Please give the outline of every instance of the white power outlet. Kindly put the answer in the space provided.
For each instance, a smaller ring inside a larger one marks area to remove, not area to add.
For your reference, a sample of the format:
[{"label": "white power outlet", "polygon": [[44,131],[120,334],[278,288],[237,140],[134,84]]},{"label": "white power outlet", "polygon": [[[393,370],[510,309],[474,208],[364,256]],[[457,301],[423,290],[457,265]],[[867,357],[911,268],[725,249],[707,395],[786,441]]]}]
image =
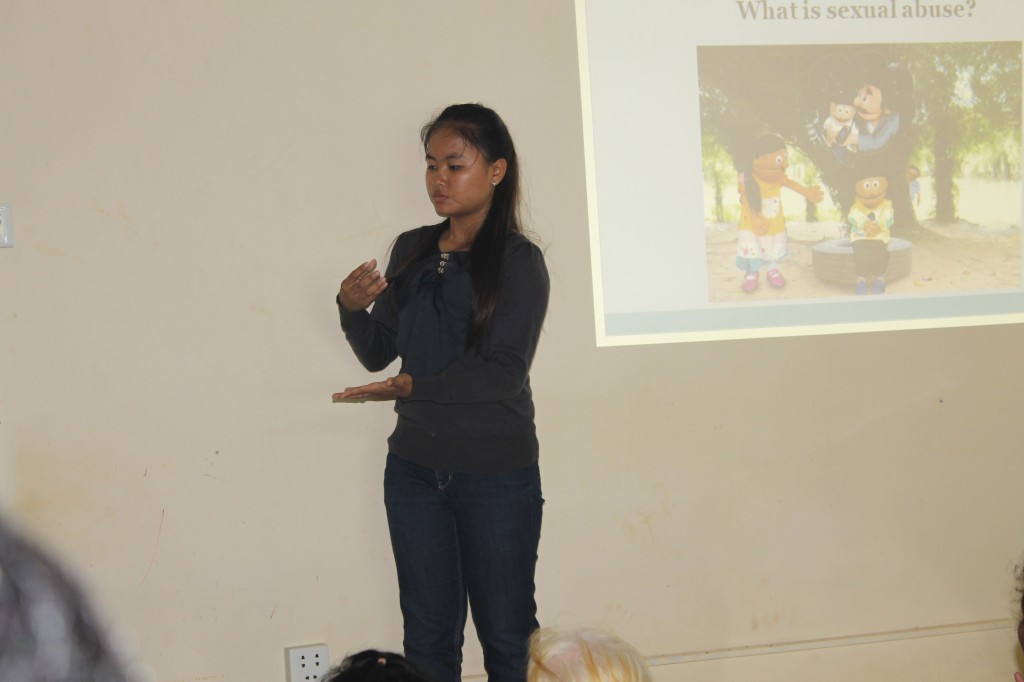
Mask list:
[{"label": "white power outlet", "polygon": [[287,682],[317,682],[323,679],[328,672],[330,667],[328,649],[327,644],[316,644],[285,648],[287,672]]},{"label": "white power outlet", "polygon": [[4,203],[0,205],[0,248],[13,246],[13,225],[11,204]]}]

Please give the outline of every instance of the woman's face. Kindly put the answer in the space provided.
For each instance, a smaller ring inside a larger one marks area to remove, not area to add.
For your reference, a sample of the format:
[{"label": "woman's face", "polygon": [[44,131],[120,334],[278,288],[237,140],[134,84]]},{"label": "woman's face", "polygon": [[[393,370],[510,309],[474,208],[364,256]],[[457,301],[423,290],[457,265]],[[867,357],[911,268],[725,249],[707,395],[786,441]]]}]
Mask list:
[{"label": "woman's face", "polygon": [[432,134],[426,143],[426,167],[425,178],[427,191],[438,215],[460,221],[476,222],[478,227],[486,217],[490,207],[495,184],[503,179],[506,164],[504,158],[489,163],[479,151],[451,129],[441,128]]}]

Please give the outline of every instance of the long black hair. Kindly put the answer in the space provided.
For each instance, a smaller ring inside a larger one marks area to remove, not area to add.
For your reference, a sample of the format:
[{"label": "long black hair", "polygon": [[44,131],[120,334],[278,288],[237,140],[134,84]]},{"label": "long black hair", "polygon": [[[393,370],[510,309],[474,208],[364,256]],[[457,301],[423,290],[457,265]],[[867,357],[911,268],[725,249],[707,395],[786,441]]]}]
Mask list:
[{"label": "long black hair", "polygon": [[[506,163],[504,178],[494,189],[490,207],[482,225],[475,237],[470,249],[470,264],[472,288],[472,317],[466,348],[482,347],[487,337],[498,298],[505,245],[509,234],[523,234],[519,213],[520,191],[520,176],[517,154],[510,134],[505,124],[494,110],[476,103],[450,105],[421,129],[421,141],[425,150],[433,134],[441,130],[449,130],[457,134],[469,145],[476,149],[489,164],[503,158]],[[437,242],[425,238],[403,263],[393,277],[400,273],[406,266],[424,257]]]}]

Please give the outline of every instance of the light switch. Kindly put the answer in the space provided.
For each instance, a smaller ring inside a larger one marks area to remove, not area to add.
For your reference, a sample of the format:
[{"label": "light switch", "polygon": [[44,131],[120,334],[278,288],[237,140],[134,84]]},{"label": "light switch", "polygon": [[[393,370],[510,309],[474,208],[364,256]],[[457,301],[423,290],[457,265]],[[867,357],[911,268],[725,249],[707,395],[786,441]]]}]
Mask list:
[{"label": "light switch", "polygon": [[5,203],[0,204],[0,248],[13,246],[13,230],[12,209],[11,204]]}]

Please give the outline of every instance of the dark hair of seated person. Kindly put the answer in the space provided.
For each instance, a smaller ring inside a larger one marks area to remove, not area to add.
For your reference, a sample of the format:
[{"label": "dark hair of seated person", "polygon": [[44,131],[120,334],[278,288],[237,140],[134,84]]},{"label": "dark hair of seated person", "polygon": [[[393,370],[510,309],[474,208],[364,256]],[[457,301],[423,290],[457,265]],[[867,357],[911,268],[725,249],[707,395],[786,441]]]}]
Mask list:
[{"label": "dark hair of seated person", "polygon": [[369,649],[351,655],[329,673],[323,682],[434,682],[433,677],[400,654]]},{"label": "dark hair of seated person", "polygon": [[61,565],[9,526],[4,520],[0,520],[0,682],[126,682],[129,678],[109,643],[107,637],[81,589]]}]

